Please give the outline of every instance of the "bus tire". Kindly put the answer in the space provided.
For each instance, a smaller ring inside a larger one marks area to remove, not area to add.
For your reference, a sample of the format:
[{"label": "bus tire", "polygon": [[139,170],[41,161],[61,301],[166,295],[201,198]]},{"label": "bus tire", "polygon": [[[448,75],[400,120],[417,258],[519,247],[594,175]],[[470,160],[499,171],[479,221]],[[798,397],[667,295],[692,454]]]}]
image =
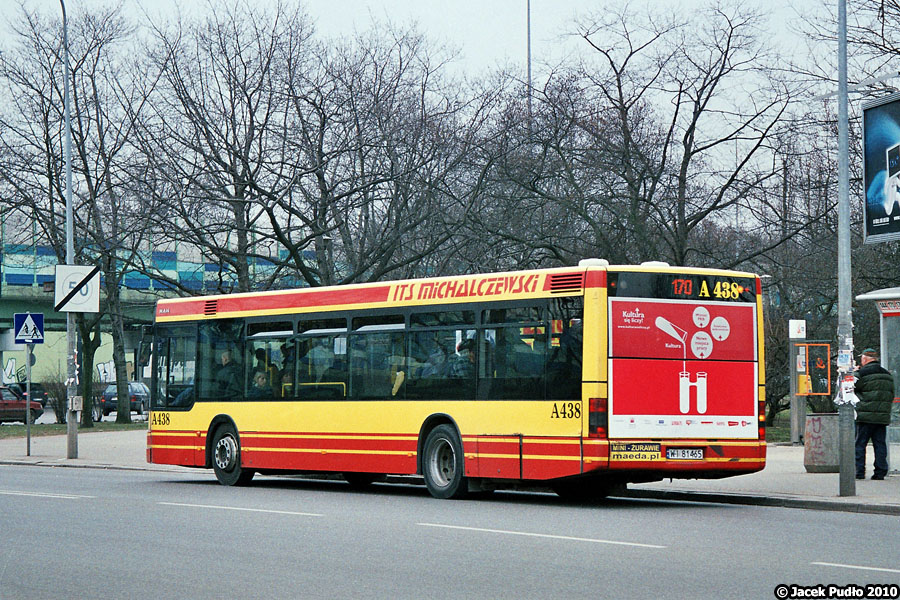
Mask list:
[{"label": "bus tire", "polygon": [[428,434],[423,449],[422,471],[427,489],[433,497],[441,499],[457,499],[465,497],[468,491],[468,482],[464,475],[464,457],[460,438],[453,427],[445,423],[436,427]]},{"label": "bus tire", "polygon": [[240,443],[236,430],[230,425],[223,425],[216,429],[213,440],[212,451],[212,463],[217,480],[223,485],[232,486],[240,486],[249,485],[255,472],[241,467],[240,452]]}]

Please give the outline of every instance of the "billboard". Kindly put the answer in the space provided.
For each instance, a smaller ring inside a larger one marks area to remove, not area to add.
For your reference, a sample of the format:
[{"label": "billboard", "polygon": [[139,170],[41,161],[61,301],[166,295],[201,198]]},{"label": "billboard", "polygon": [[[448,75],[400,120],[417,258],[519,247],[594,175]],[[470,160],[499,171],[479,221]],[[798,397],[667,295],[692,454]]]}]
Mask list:
[{"label": "billboard", "polygon": [[900,239],[900,94],[893,95],[864,104],[863,109],[864,180],[865,188],[864,221],[864,237],[866,243],[872,243]]}]

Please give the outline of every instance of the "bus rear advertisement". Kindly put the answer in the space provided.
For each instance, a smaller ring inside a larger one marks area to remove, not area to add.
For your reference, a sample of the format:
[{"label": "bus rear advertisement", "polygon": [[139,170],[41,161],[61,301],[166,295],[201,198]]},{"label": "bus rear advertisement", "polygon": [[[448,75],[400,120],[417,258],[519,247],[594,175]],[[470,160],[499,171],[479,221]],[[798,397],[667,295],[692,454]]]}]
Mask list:
[{"label": "bus rear advertisement", "polygon": [[758,277],[750,273],[670,266],[660,263],[616,267],[594,258],[575,267],[165,300],[158,301],[154,332],[148,462],[211,468],[225,485],[248,484],[255,473],[340,473],[353,485],[366,485],[390,474],[421,475],[431,495],[455,499],[469,492],[525,482],[548,486],[567,497],[602,497],[625,484],[669,478],[718,478],[761,470],[765,465],[764,386],[761,285]]}]

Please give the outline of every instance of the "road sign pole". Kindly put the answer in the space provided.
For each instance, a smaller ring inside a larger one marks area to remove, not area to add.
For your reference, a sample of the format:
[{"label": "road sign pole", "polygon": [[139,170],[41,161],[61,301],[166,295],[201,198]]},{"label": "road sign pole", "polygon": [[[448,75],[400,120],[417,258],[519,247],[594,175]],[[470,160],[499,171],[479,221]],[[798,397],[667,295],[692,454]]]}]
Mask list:
[{"label": "road sign pole", "polygon": [[26,456],[31,456],[31,424],[32,420],[31,407],[32,392],[31,388],[32,376],[32,367],[31,369],[33,347],[33,343],[26,343],[26,399],[25,403],[26,423]]}]

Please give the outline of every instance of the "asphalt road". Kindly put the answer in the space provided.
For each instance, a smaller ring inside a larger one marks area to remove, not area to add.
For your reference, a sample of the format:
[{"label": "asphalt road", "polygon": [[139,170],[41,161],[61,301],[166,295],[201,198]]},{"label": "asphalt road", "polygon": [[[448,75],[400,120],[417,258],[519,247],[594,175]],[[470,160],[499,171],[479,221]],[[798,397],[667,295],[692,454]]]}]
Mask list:
[{"label": "asphalt road", "polygon": [[360,493],[341,482],[258,477],[250,488],[223,488],[208,471],[192,474],[3,466],[0,477],[0,598],[301,598],[773,598],[776,584],[900,584],[896,547],[897,517],[756,507],[614,499],[595,506],[568,504],[549,494],[501,492],[480,500],[444,501],[432,499],[421,486],[381,484]]}]

